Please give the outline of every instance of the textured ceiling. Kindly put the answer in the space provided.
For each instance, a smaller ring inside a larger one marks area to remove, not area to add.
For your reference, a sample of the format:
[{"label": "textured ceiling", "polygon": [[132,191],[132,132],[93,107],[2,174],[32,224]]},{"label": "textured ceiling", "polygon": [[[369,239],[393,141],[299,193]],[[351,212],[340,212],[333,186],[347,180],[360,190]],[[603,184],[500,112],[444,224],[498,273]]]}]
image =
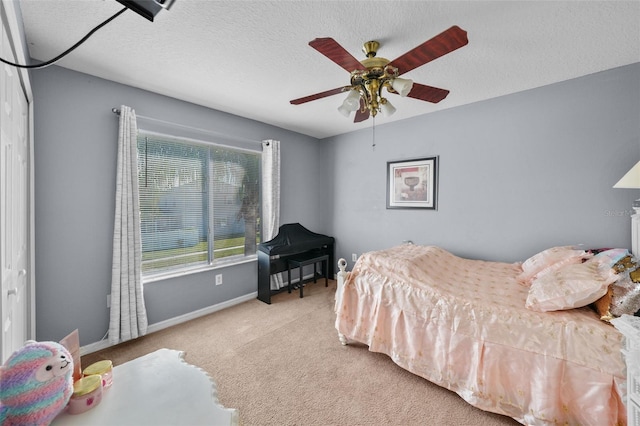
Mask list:
[{"label": "textured ceiling", "polygon": [[[376,116],[377,125],[525,90],[640,61],[640,1],[239,1],[177,0],[171,10],[160,12],[153,23],[129,10],[99,31],[57,65],[321,138],[372,126],[371,119],[357,125],[336,111],[346,95],[340,94],[298,106],[290,105],[289,100],[349,84],[349,73],[307,45],[316,37],[332,37],[358,59],[364,59],[361,43],[373,39],[382,43],[377,56],[393,59],[456,24],[468,32],[469,45],[403,75],[417,82],[451,90],[449,96],[437,105],[409,98],[389,97],[398,111],[391,118]],[[19,0],[31,58],[43,61],[53,58],[71,46],[95,26],[123,7],[114,0]]]}]

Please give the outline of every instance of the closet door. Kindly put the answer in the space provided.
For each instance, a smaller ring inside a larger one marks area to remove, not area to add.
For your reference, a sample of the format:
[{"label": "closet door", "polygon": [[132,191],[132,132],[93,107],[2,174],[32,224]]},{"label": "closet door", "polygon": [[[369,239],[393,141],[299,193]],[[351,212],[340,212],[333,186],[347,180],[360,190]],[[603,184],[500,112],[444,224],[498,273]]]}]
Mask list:
[{"label": "closet door", "polygon": [[[2,318],[1,355],[3,363],[15,350],[22,346],[29,335],[29,308],[31,295],[29,289],[29,257],[30,253],[29,234],[29,196],[30,192],[29,173],[30,161],[28,125],[29,108],[17,68],[0,63],[0,274],[2,290],[0,312]],[[14,60],[6,23],[0,18],[0,57]]]}]

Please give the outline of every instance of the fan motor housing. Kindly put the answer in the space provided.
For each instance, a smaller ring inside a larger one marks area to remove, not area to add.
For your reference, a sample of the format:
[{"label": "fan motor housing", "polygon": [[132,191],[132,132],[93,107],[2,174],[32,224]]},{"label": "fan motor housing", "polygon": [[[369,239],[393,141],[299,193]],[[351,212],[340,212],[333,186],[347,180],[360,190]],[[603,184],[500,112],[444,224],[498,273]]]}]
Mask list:
[{"label": "fan motor housing", "polygon": [[368,69],[373,68],[383,68],[390,62],[388,59],[380,57],[370,57],[372,58],[368,58],[361,61],[361,64]]}]

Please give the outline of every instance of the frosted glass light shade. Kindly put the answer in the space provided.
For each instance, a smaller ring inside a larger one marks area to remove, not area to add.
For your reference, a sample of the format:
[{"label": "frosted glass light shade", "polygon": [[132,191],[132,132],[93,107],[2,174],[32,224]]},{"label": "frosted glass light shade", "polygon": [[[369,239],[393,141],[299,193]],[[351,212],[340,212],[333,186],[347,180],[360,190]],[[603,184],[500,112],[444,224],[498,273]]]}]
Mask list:
[{"label": "frosted glass light shade", "polygon": [[396,108],[388,101],[384,103],[380,104],[380,109],[382,114],[386,117],[388,117],[392,115],[396,112]]},{"label": "frosted glass light shade", "polygon": [[619,188],[640,189],[640,160],[612,187],[614,188]]},{"label": "frosted glass light shade", "polygon": [[350,116],[350,112],[355,111],[359,108],[360,104],[360,94],[355,90],[350,90],[348,95],[342,104],[338,109],[339,112],[346,117]]},{"label": "frosted glass light shade", "polygon": [[392,87],[400,96],[404,97],[408,95],[411,90],[413,85],[413,81],[408,79],[396,78],[391,83]]},{"label": "frosted glass light shade", "polygon": [[346,105],[344,103],[337,108],[337,109],[343,116],[348,117],[352,111],[348,108],[344,106]]}]

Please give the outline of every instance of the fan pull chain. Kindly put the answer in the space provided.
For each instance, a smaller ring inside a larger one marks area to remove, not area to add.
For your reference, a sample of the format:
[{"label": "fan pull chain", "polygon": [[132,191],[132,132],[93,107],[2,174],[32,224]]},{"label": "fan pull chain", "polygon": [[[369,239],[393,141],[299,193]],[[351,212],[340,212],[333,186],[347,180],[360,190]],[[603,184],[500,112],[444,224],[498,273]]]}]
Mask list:
[{"label": "fan pull chain", "polygon": [[376,144],[375,139],[375,116],[372,116],[372,151],[375,151]]}]

